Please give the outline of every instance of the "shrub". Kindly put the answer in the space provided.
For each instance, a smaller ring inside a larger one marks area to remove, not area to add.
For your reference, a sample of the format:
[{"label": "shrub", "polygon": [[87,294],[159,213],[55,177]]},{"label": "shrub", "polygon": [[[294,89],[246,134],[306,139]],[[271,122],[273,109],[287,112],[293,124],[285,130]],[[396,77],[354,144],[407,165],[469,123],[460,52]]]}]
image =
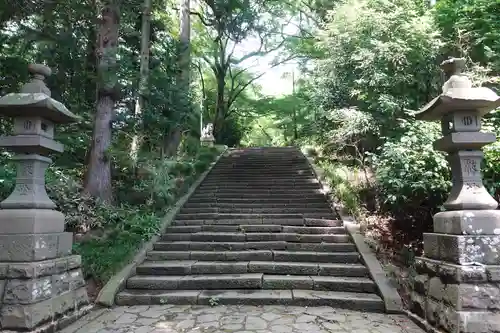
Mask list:
[{"label": "shrub", "polygon": [[94,238],[92,232],[74,245],[74,251],[82,256],[84,273],[87,277],[91,277],[102,283],[106,282],[110,277],[130,261],[141,244],[159,232],[162,217],[186,191],[199,175],[206,170],[219,153],[216,148],[200,148],[197,156],[190,156],[186,155],[177,159],[167,159],[148,163],[140,166],[140,177],[128,180],[124,179],[119,188],[118,195],[121,199],[121,205],[111,207],[99,206],[97,210],[99,217],[106,222],[101,231]]},{"label": "shrub", "polygon": [[438,124],[421,122],[415,123],[410,122],[406,124],[407,132],[397,140],[388,139],[379,149],[379,154],[372,156],[372,162],[376,172],[376,178],[382,204],[385,209],[395,213],[407,214],[410,207],[412,211],[423,209],[434,211],[444,202],[450,187],[450,176],[448,164],[443,153],[433,150],[432,143],[441,136]]},{"label": "shrub", "polygon": [[386,219],[387,225],[377,227],[387,229],[391,236],[390,242],[393,249],[398,250],[412,249],[418,253],[422,248],[422,234],[432,230],[432,216],[437,212],[449,193],[450,185],[450,174],[448,165],[444,154],[436,151],[431,147],[434,140],[441,136],[438,124],[419,122],[409,122],[402,125],[407,131],[398,139],[389,139],[379,148],[379,154],[371,156],[373,166],[375,170],[376,185],[378,189],[378,199],[381,209],[379,214],[390,215],[391,219]]}]

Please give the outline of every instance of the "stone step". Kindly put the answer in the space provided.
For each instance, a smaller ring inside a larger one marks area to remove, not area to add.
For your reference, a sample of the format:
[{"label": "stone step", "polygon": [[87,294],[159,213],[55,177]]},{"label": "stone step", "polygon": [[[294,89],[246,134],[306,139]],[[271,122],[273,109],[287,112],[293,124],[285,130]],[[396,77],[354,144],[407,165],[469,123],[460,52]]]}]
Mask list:
[{"label": "stone step", "polygon": [[320,203],[325,203],[325,198],[323,194],[319,194],[313,196],[309,198],[305,197],[298,197],[300,196],[289,198],[272,197],[262,198],[258,197],[250,198],[241,198],[225,197],[221,198],[219,195],[216,199],[213,195],[211,196],[206,196],[200,197],[191,196],[186,204],[197,203],[211,203],[215,204],[219,203],[230,204],[263,204],[267,203],[278,204],[282,204],[284,205],[289,204],[302,203],[307,204],[311,203],[315,204]]},{"label": "stone step", "polygon": [[270,199],[285,200],[292,200],[297,199],[310,200],[312,199],[318,201],[325,200],[325,195],[322,193],[309,193],[307,194],[291,192],[284,194],[276,195],[278,194],[268,193],[263,194],[261,193],[250,193],[242,192],[238,194],[230,193],[219,193],[215,194],[206,192],[202,193],[195,192],[188,200],[193,201],[193,199],[224,199],[228,198],[242,200],[251,200],[255,199],[264,200]]},{"label": "stone step", "polygon": [[[267,218],[265,219],[259,218],[248,219],[219,219],[189,220],[185,220],[177,219],[173,221],[172,226],[207,226],[208,229],[201,230],[203,231],[212,231],[213,228],[225,226],[234,226],[257,225],[269,225],[292,226],[323,226],[328,227],[343,226],[343,222],[341,220],[327,219],[301,218],[289,218],[285,219],[273,218]],[[233,231],[234,229],[223,227],[228,231]]]},{"label": "stone step", "polygon": [[[320,181],[316,178],[314,173],[310,170],[269,170],[265,171],[261,170],[251,171],[250,172],[244,169],[239,170],[233,169],[217,173],[217,169],[213,169],[211,173],[204,179],[203,183],[208,183],[217,181],[219,182],[230,184],[234,182],[246,182],[250,183],[267,181],[274,184],[280,184],[286,181],[303,183],[302,182],[320,183]],[[232,178],[222,178],[226,176],[230,177]]]},{"label": "stone step", "polygon": [[260,290],[245,289],[241,290],[146,290],[125,290],[119,293],[116,298],[117,305],[125,306],[129,305],[148,304],[154,305],[171,304],[212,305],[214,301],[221,305],[290,305],[307,306],[311,307],[316,306],[327,306],[342,309],[376,312],[384,312],[385,306],[381,298],[375,294],[363,293],[355,293],[328,291],[320,291],[296,289],[292,290]]},{"label": "stone step", "polygon": [[236,181],[247,177],[251,179],[257,178],[260,179],[275,179],[279,177],[286,178],[296,178],[299,176],[306,176],[310,178],[314,177],[312,171],[304,168],[298,169],[283,168],[279,169],[267,167],[265,169],[264,167],[256,170],[251,170],[243,168],[223,168],[217,167],[213,169],[207,177],[207,180],[218,179],[223,181],[228,179],[223,177],[232,177],[231,180]]},{"label": "stone step", "polygon": [[298,242],[305,243],[338,243],[340,238],[343,242],[348,236],[343,228],[341,228],[342,234],[303,234],[291,232],[266,233],[256,232],[243,233],[225,232],[209,232],[187,233],[166,233],[161,236],[161,241],[183,241],[206,242],[255,242],[282,241],[298,243]]},{"label": "stone step", "polygon": [[343,226],[326,227],[292,226],[275,225],[271,224],[267,225],[259,224],[257,225],[203,225],[181,226],[171,226],[166,229],[166,233],[174,233],[172,234],[187,233],[216,232],[230,233],[231,232],[236,233],[240,232],[247,233],[282,233],[315,234],[345,234],[346,232]]},{"label": "stone step", "polygon": [[[264,224],[268,220],[272,220],[281,219],[285,220],[289,219],[312,218],[325,218],[330,219],[334,218],[336,214],[332,212],[318,212],[316,213],[305,213],[301,214],[295,213],[280,213],[256,214],[234,213],[201,213],[179,214],[176,215],[176,220],[235,220],[239,219],[244,220],[259,220]],[[257,222],[256,224],[261,224]]]},{"label": "stone step", "polygon": [[271,184],[250,184],[236,183],[229,185],[202,185],[198,187],[197,191],[225,192],[228,191],[241,191],[245,190],[262,191],[264,192],[269,191],[280,191],[289,190],[298,191],[313,191],[321,188],[320,184],[311,183],[295,184],[292,183],[288,184],[279,184],[275,185]]},{"label": "stone step", "polygon": [[259,273],[249,273],[247,274],[223,274],[201,275],[168,276],[160,275],[139,275],[129,278],[126,285],[128,289],[153,289],[170,290],[183,289],[188,290],[205,289],[258,289],[262,288],[262,280],[263,274]]},{"label": "stone step", "polygon": [[311,174],[295,174],[290,176],[286,175],[280,175],[268,176],[264,174],[248,175],[243,174],[236,177],[233,175],[226,175],[232,178],[222,177],[215,177],[211,174],[208,175],[202,183],[203,184],[215,185],[219,185],[223,183],[231,184],[232,182],[251,183],[258,183],[267,182],[271,184],[279,184],[289,182],[296,183],[309,182],[316,183],[320,183],[314,176],[311,172]]},{"label": "stone step", "polygon": [[227,178],[223,179],[213,179],[210,175],[203,181],[202,185],[220,185],[221,183],[225,183],[228,185],[232,185],[233,181],[237,182],[241,184],[249,185],[270,184],[274,185],[289,184],[321,184],[313,175],[295,175],[291,177],[270,177],[262,175],[248,176],[243,176],[228,180]]},{"label": "stone step", "polygon": [[126,288],[116,296],[117,305],[154,304],[190,304],[211,305],[215,302],[219,304],[276,304],[306,306],[327,306],[366,311],[384,311],[384,303],[377,295],[376,287],[355,246],[330,202],[306,159],[297,148],[231,149],[218,163],[174,218],[172,224],[147,253],[145,261],[136,267],[136,275],[128,279]]},{"label": "stone step", "polygon": [[341,220],[328,219],[320,218],[322,219],[312,218],[304,218],[304,226],[326,227],[343,226],[343,221]]},{"label": "stone step", "polygon": [[335,291],[359,293],[377,293],[377,288],[373,281],[368,278],[352,277],[348,277],[344,276],[340,277],[332,276],[308,276],[278,275],[272,275],[264,274],[263,278],[262,289],[306,289],[328,291]]},{"label": "stone step", "polygon": [[[319,272],[318,266],[287,265],[285,269],[276,269],[276,273],[270,269],[261,269],[262,265],[256,264],[252,268],[252,262],[228,262],[178,261],[176,262],[147,262],[137,267],[137,275],[130,279],[127,288],[132,289],[175,289],[179,288],[186,289],[217,289],[229,280],[234,281],[228,289],[234,288],[265,289],[306,289],[373,293],[377,291],[374,282],[367,277],[329,276],[313,274],[312,267]],[[275,274],[266,274],[270,271]],[[260,276],[261,281],[257,281]],[[261,270],[265,271],[263,275]]]},{"label": "stone step", "polygon": [[346,233],[343,227],[337,230],[337,234],[310,234],[290,232],[227,232],[215,231],[211,232],[179,233],[166,233],[161,236],[161,241],[186,241],[209,242],[244,242],[267,241],[277,241],[298,242],[313,243],[332,242],[337,243],[339,236],[343,240]]},{"label": "stone step", "polygon": [[235,184],[238,183],[259,184],[263,183],[274,184],[281,184],[289,182],[294,184],[311,183],[315,183],[320,184],[320,182],[316,180],[312,174],[290,175],[277,176],[259,175],[245,175],[226,174],[218,176],[214,175],[210,175],[206,177],[202,184],[205,185]]},{"label": "stone step", "polygon": [[220,160],[219,168],[236,168],[241,167],[251,169],[268,168],[272,169],[283,168],[296,168],[298,167],[307,168],[307,162],[305,162],[303,158],[281,159],[277,158],[275,159],[267,157],[266,159],[256,159],[254,158],[250,159],[246,158],[234,159],[230,159]]},{"label": "stone step", "polygon": [[248,162],[235,162],[233,163],[222,163],[218,165],[212,170],[211,174],[226,173],[258,174],[265,170],[265,175],[290,175],[308,173],[309,175],[312,171],[307,164],[295,164],[269,163],[261,164],[254,162],[253,165],[248,165]]},{"label": "stone step", "polygon": [[294,173],[290,175],[272,175],[270,176],[264,173],[260,173],[252,175],[242,172],[242,174],[237,176],[236,178],[234,174],[228,174],[228,176],[234,177],[229,179],[220,177],[215,179],[213,174],[209,174],[202,183],[203,184],[220,185],[221,183],[230,184],[234,182],[242,183],[255,184],[263,183],[274,184],[281,184],[289,182],[292,183],[314,183],[319,184],[320,182],[313,173],[299,173],[301,174]]},{"label": "stone step", "polygon": [[[189,275],[212,274],[235,274],[258,273],[280,275],[303,276],[353,277],[367,277],[367,271],[365,267],[355,262],[341,263],[343,262],[330,262],[326,263],[320,262],[284,262],[262,261],[220,261],[198,260],[169,260],[165,261],[146,261],[135,268],[138,275]],[[337,261],[341,254],[336,254],[338,257],[328,254]]]},{"label": "stone step", "polygon": [[302,202],[288,203],[270,203],[266,202],[258,203],[250,203],[216,202],[187,202],[182,208],[229,208],[233,209],[256,208],[330,208],[329,204],[325,202],[314,202],[306,203]]},{"label": "stone step", "polygon": [[[329,251],[324,252],[306,251],[291,251],[269,250],[215,251],[192,251],[188,250],[172,251],[158,251],[154,250],[147,253],[147,261],[153,261],[182,260],[211,261],[227,261],[231,262],[240,261],[265,261],[286,262],[328,263],[345,261],[344,256],[349,256],[353,257],[356,252],[356,248],[354,244],[350,243],[341,243],[337,244],[329,244]],[[343,272],[347,272],[347,276],[365,276],[367,271],[363,266],[349,266],[349,270]],[[358,269],[362,271],[351,272],[350,269]]]},{"label": "stone step", "polygon": [[184,207],[179,211],[179,214],[192,214],[211,213],[234,214],[293,214],[316,213],[333,214],[332,210],[328,207],[323,208],[291,207],[283,207],[275,208],[269,207],[265,208],[259,207],[248,208],[218,207],[206,207],[202,208],[198,207],[194,208]]},{"label": "stone step", "polygon": [[304,218],[294,217],[296,218],[285,218],[287,219],[279,218],[251,218],[229,219],[224,218],[218,219],[188,220],[184,220],[176,218],[171,225],[175,226],[181,226],[204,225],[211,225],[215,226],[228,225],[255,225],[259,224],[272,225],[281,225],[302,226],[306,223]]},{"label": "stone step", "polygon": [[336,237],[330,239],[330,242],[321,243],[317,242],[299,242],[295,243],[284,241],[280,241],[276,240],[272,241],[260,241],[238,242],[188,241],[161,241],[154,244],[154,249],[160,251],[186,251],[190,250],[195,251],[219,251],[234,250],[238,251],[249,250],[278,250],[301,251],[306,251],[329,252],[339,246],[338,243],[350,243],[350,237],[347,235],[331,235]]},{"label": "stone step", "polygon": [[271,195],[278,196],[285,195],[292,192],[296,195],[305,195],[303,196],[318,194],[322,194],[321,189],[257,189],[248,188],[248,189],[240,188],[242,189],[223,189],[216,191],[205,189],[201,189],[196,191],[196,196],[209,195],[211,196],[228,195],[235,197],[245,197],[249,195],[256,195],[260,196],[263,195]]}]

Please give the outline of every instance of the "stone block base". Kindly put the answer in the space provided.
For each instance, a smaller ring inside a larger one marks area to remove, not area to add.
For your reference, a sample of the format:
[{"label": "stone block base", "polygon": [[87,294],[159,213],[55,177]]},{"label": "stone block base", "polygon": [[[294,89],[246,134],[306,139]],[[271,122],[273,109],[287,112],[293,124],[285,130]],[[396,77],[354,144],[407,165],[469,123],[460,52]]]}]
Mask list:
[{"label": "stone block base", "polygon": [[0,212],[0,235],[29,234],[37,234],[60,233],[64,231],[64,226],[65,216],[60,212],[55,210],[45,209],[2,209]]},{"label": "stone block base", "polygon": [[433,233],[424,233],[423,237],[424,241],[424,252],[426,257],[439,260],[443,260],[457,264],[467,264],[476,263],[488,265],[500,265],[500,235],[456,235]]},{"label": "stone block base", "polygon": [[472,265],[468,266],[454,264],[426,258],[416,258],[416,267],[418,275],[414,278],[411,299],[411,311],[426,321],[432,326],[450,333],[500,333],[500,266]]},{"label": "stone block base", "polygon": [[81,263],[81,256],[69,256],[61,258],[34,262],[16,262],[0,263],[0,295],[2,296],[0,306],[0,326],[1,330],[25,331],[32,331],[39,327],[56,321],[60,318],[76,313],[89,304],[85,283],[80,267]]},{"label": "stone block base", "polygon": [[73,234],[68,232],[62,232],[58,233],[36,234],[14,234],[10,235],[0,234],[0,262],[26,262],[46,260],[66,256],[71,254],[73,238]]},{"label": "stone block base", "polygon": [[458,311],[442,303],[413,292],[411,299],[412,303],[412,311],[421,318],[425,319],[427,323],[439,330],[443,330],[450,333],[496,333],[500,332],[500,313],[489,311]]},{"label": "stone block base", "polygon": [[200,141],[202,146],[209,147],[214,147],[215,144],[214,141],[210,140],[202,140]]},{"label": "stone block base", "polygon": [[500,210],[461,210],[457,211],[446,211],[435,214],[433,218],[434,226],[434,232],[438,233],[462,235],[500,235]]}]

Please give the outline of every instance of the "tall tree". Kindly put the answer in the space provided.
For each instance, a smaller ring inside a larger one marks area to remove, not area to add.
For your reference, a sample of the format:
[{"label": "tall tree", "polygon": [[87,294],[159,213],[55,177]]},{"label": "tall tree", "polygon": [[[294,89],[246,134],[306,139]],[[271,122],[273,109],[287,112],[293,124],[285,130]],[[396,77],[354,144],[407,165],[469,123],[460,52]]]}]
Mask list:
[{"label": "tall tree", "polygon": [[95,117],[93,134],[84,188],[87,193],[105,202],[111,202],[113,198],[111,179],[111,162],[109,154],[109,149],[111,145],[112,133],[112,125],[115,103],[118,99],[119,95],[119,90],[117,74],[117,56],[120,21],[120,13],[118,5],[114,0],[109,0],[103,4],[99,21],[99,27],[97,39],[97,57],[98,61],[97,68],[98,79],[97,88],[97,105]]},{"label": "tall tree", "polygon": [[[179,40],[178,63],[178,68],[177,83],[180,87],[181,91],[189,92],[190,80],[191,52],[191,23],[190,0],[180,0],[180,25]],[[181,127],[184,122],[185,117],[181,115],[181,126],[173,126],[165,137],[164,148],[164,154],[167,156],[172,156],[176,153],[181,141],[182,132],[183,128]],[[184,115],[186,114],[189,108],[189,101],[185,97],[181,102],[183,114]]]},{"label": "tall tree", "polygon": [[[206,41],[204,46],[212,52],[204,52],[200,55],[212,71],[216,81],[216,95],[215,116],[213,120],[215,137],[222,128],[225,120],[229,117],[231,107],[240,93],[265,73],[257,74],[246,82],[241,82],[240,78],[242,74],[248,72],[249,68],[244,68],[244,64],[255,58],[264,56],[278,50],[284,46],[288,39],[283,30],[291,21],[276,20],[272,17],[288,17],[287,13],[284,13],[282,2],[257,0],[229,0],[217,1],[205,0],[203,5],[197,14],[205,31]],[[240,57],[235,56],[237,45],[247,38],[254,38],[260,41],[259,46],[254,50]],[[285,57],[272,65],[276,66],[289,59]]]},{"label": "tall tree", "polygon": [[[136,118],[136,123],[140,128],[143,123],[142,116],[149,93],[148,84],[150,60],[150,38],[152,7],[152,0],[144,0],[142,16],[141,37],[140,70],[138,96],[134,111]],[[139,135],[135,133],[132,140],[131,149],[131,156],[133,160],[136,160],[139,147],[141,143],[141,139]]]}]

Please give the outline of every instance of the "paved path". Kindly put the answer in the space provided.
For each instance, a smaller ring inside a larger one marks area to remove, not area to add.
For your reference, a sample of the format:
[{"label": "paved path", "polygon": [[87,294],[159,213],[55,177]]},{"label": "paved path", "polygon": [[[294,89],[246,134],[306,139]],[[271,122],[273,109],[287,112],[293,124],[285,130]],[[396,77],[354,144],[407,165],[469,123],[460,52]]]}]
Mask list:
[{"label": "paved path", "polygon": [[120,307],[109,310],[101,310],[90,315],[62,331],[62,333],[227,333],[326,333],[330,332],[339,333],[424,333],[412,321],[405,316],[355,312],[323,307],[311,308],[303,307],[269,306],[218,306],[214,307],[162,305],[158,306],[142,306]]}]

